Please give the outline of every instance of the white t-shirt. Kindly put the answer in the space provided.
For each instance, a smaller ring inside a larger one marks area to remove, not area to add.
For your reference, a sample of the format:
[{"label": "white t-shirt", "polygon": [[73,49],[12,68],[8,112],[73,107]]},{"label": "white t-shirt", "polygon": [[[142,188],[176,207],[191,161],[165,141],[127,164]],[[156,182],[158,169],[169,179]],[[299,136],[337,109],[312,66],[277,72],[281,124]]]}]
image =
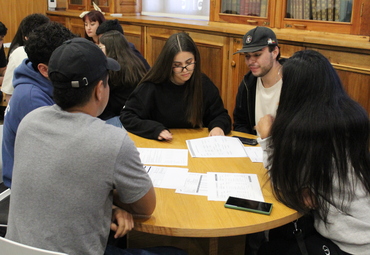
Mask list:
[{"label": "white t-shirt", "polygon": [[14,89],[13,84],[13,76],[15,68],[19,66],[22,62],[24,59],[28,57],[24,49],[24,46],[19,46],[10,54],[8,63],[1,88],[1,91],[5,93],[5,94],[12,95]]},{"label": "white t-shirt", "polygon": [[[282,79],[281,79],[271,87],[267,88],[263,87],[262,81],[260,77],[258,77],[257,80],[256,94],[255,111],[255,122],[258,123],[260,119],[264,116],[268,114],[272,115],[274,117],[276,116],[276,112],[279,104],[280,96],[282,85]],[[257,131],[257,135],[259,135],[258,133]]]}]

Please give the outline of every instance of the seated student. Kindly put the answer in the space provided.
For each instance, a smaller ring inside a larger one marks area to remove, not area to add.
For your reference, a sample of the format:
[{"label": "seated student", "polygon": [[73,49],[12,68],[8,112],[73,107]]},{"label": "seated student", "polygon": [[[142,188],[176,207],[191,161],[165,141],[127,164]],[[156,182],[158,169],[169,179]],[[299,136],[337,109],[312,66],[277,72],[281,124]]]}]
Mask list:
[{"label": "seated student", "polygon": [[229,134],[231,127],[231,119],[223,105],[218,89],[206,75],[201,73],[200,67],[201,63],[200,55],[196,45],[192,39],[188,34],[181,32],[170,36],[164,46],[155,63],[128,99],[124,108],[121,113],[120,119],[123,125],[128,131],[140,136],[151,139],[166,140],[172,140],[172,135],[169,129],[174,128],[195,128],[208,127],[210,136]]},{"label": "seated student", "polygon": [[84,12],[79,16],[83,19],[85,29],[85,33],[84,37],[89,40],[97,44],[99,43],[99,38],[97,34],[96,35],[96,31],[99,26],[105,19],[104,14],[100,11],[96,10],[92,10],[88,12]]},{"label": "seated student", "polygon": [[[115,30],[119,32],[123,35],[124,35],[124,32],[122,27],[119,23],[117,19],[113,19],[115,20],[106,20],[101,23],[97,29],[96,32],[97,35],[100,36],[105,33],[109,31]],[[136,49],[134,44],[130,42],[128,42],[128,43],[130,47],[138,58],[142,61],[146,69],[149,70],[150,68],[150,66],[147,61],[137,49]]]},{"label": "seated student", "polygon": [[13,83],[14,71],[16,67],[18,67],[27,56],[24,47],[25,43],[28,38],[30,33],[37,27],[43,24],[50,22],[49,18],[43,14],[35,13],[27,16],[22,20],[12,41],[9,49],[8,56],[8,64],[7,69],[5,73],[1,91],[5,93],[5,99],[8,104],[14,90]]},{"label": "seated student", "polygon": [[129,96],[146,73],[147,72],[144,65],[131,49],[128,44],[128,42],[124,36],[120,32],[113,30],[103,33],[99,40],[100,41],[99,46],[107,56],[117,60],[121,67],[119,71],[110,71],[109,79],[110,95],[107,106],[101,115],[97,116],[100,118],[110,124],[122,127],[122,125],[118,117]]},{"label": "seated student", "polygon": [[[104,109],[109,99],[108,70],[119,70],[119,64],[114,60],[106,57],[96,45],[83,38],[75,38],[67,41],[54,51],[50,59],[48,73],[54,87],[55,105],[38,108],[26,116],[19,125],[15,148],[14,172],[7,233],[6,238],[28,245],[49,250],[79,255],[141,254],[139,249],[128,252],[110,247],[105,251],[110,228],[116,232],[115,238],[120,237],[133,228],[132,214],[151,216],[156,204],[155,192],[150,178],[143,167],[137,149],[125,130],[108,125],[97,117]],[[180,250],[173,248],[156,248],[164,253],[152,253],[147,249],[145,254],[185,254]],[[113,203],[125,209],[128,213],[115,206],[112,212]]]},{"label": "seated student", "polygon": [[[7,59],[5,53],[3,42],[4,42],[4,38],[7,33],[7,29],[5,25],[1,22],[0,23],[0,86],[2,85],[3,79],[4,74],[7,67]],[[2,96],[1,94],[1,98],[2,100]]]},{"label": "seated student", "polygon": [[280,51],[275,33],[270,28],[258,26],[248,31],[243,37],[243,48],[235,53],[243,54],[245,58],[245,62],[250,70],[244,77],[239,86],[236,101],[235,108],[233,114],[234,120],[233,127],[235,131],[243,132],[255,135],[260,135],[256,133],[255,126],[258,122],[260,118],[267,114],[275,116],[279,101],[280,93],[282,85],[281,72],[280,72],[284,59],[280,59]]},{"label": "seated student", "polygon": [[[351,254],[362,255],[369,254],[370,248],[370,156],[369,149],[370,139],[369,135],[370,125],[368,113],[345,92],[339,77],[329,61],[321,53],[311,50],[296,52],[283,66],[283,85],[279,105],[275,119],[270,115],[266,115],[259,121],[256,127],[261,135],[260,143],[264,151],[264,164],[269,170],[274,193],[278,200],[302,214],[314,216],[314,227],[318,233],[308,237],[307,240],[316,240],[306,247],[310,254]],[[261,247],[259,254],[300,254],[297,242],[293,242],[292,246],[282,245],[283,251],[277,249],[284,240],[273,240]],[[327,248],[326,252],[310,251],[317,246],[321,249],[324,244]]]},{"label": "seated student", "polygon": [[38,27],[30,34],[25,46],[25,50],[28,56],[15,70],[13,79],[14,91],[11,99],[5,111],[3,131],[2,151],[3,167],[3,177],[4,183],[7,187],[11,187],[11,182],[13,169],[14,155],[14,147],[15,139],[19,123],[26,114],[39,107],[54,104],[52,95],[53,91],[53,87],[47,73],[49,59],[54,49],[61,45],[63,41],[76,37],[73,33],[62,25],[55,22],[49,22]]}]

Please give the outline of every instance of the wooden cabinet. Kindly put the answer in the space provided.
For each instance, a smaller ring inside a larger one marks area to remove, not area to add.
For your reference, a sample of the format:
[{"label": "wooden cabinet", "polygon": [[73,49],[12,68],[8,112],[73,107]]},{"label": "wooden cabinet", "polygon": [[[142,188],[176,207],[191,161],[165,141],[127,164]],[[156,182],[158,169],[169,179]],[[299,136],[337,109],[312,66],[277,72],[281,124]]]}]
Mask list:
[{"label": "wooden cabinet", "polygon": [[94,9],[92,2],[99,6],[102,12],[111,13],[120,13],[124,15],[137,15],[141,13],[141,0],[68,0],[68,5],[67,10],[73,10],[86,11]]},{"label": "wooden cabinet", "polygon": [[273,28],[282,28],[311,31],[317,31],[346,34],[362,35],[366,35],[370,34],[370,1],[366,0],[322,0],[318,1],[314,0],[211,0],[211,11],[210,20],[214,21],[263,26],[267,26]]}]

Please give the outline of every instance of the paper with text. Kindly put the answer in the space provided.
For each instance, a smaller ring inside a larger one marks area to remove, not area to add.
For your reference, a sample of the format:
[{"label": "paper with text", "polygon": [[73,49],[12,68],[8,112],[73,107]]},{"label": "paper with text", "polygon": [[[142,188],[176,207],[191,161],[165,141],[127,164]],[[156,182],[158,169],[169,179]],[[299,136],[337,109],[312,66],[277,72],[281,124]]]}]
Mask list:
[{"label": "paper with text", "polygon": [[205,174],[189,172],[186,177],[186,179],[183,186],[180,187],[176,189],[176,193],[188,194],[193,195],[197,195],[208,196],[207,179],[207,174]]},{"label": "paper with text", "polygon": [[259,201],[264,201],[264,199],[260,185],[256,174],[228,173],[223,173],[207,172],[208,188],[208,200],[221,201],[226,201],[229,196],[231,196],[248,199]]},{"label": "paper with text", "polygon": [[163,167],[154,166],[145,166],[145,169],[149,175],[152,181],[154,187],[160,188],[175,189],[184,185],[188,171],[188,169],[186,168]]},{"label": "paper with text", "polygon": [[187,145],[190,153],[192,157],[206,157],[210,158],[215,157],[248,157],[245,151],[243,145],[238,138],[225,136],[213,136],[211,137],[200,138],[198,139],[186,140]]},{"label": "paper with text", "polygon": [[261,147],[244,147],[245,150],[248,156],[252,162],[263,162],[263,151]]},{"label": "paper with text", "polygon": [[140,158],[143,164],[150,165],[162,165],[183,166],[187,166],[188,164],[188,150],[186,149],[170,149],[150,148],[137,148],[140,154]]}]

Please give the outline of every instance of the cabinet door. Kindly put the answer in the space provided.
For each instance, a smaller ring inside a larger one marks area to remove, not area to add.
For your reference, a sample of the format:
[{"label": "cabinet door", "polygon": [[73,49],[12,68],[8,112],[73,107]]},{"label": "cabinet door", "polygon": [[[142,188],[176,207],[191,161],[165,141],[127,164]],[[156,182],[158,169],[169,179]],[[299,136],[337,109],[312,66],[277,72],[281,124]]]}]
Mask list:
[{"label": "cabinet door", "polygon": [[71,10],[77,10],[86,11],[87,9],[87,0],[68,0],[68,9]]},{"label": "cabinet door", "polygon": [[270,26],[273,27],[275,22],[275,10],[276,0],[211,0],[211,7],[210,21],[222,21],[242,24]]},{"label": "cabinet door", "polygon": [[145,56],[144,45],[144,27],[133,25],[125,24],[121,24],[122,28],[123,28],[125,37],[129,42],[133,43],[138,51],[144,56]]},{"label": "cabinet door", "polygon": [[78,36],[83,37],[85,37],[85,31],[84,24],[81,18],[70,18],[69,21],[69,26],[67,26],[72,32]]},{"label": "cabinet door", "polygon": [[276,22],[276,27],[282,28],[319,31],[328,32],[347,34],[356,34],[365,33],[369,31],[365,23],[363,9],[370,4],[368,0],[365,6],[365,1],[357,0],[284,0],[278,11],[280,15],[280,20]]},{"label": "cabinet door", "polygon": [[146,41],[145,46],[146,58],[150,65],[154,63],[169,36],[172,34],[182,31],[189,33],[189,34],[197,45],[201,58],[201,69],[213,82],[218,88],[226,109],[227,107],[227,98],[229,82],[227,78],[228,68],[229,39],[227,37],[202,33],[193,31],[180,30],[148,27],[146,33]]}]

